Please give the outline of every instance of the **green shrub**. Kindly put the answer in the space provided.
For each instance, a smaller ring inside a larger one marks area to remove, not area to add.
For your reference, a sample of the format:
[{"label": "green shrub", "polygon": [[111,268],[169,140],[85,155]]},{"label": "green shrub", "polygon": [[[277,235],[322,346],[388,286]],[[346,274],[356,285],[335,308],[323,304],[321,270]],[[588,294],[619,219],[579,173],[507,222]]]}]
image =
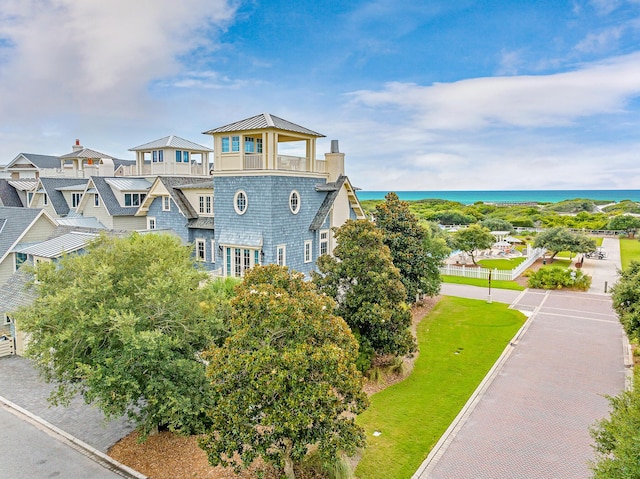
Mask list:
[{"label": "green shrub", "polygon": [[591,282],[591,277],[584,274],[581,270],[577,270],[554,267],[543,268],[534,273],[529,276],[528,285],[530,288],[543,289],[562,289],[564,288],[584,291],[589,289]]}]

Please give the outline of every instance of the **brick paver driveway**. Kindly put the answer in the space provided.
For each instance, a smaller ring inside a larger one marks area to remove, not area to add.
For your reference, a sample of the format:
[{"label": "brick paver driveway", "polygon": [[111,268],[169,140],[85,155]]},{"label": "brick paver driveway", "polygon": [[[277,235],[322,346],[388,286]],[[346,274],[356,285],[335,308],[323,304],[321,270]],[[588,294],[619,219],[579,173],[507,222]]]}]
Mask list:
[{"label": "brick paver driveway", "polygon": [[625,365],[624,336],[608,295],[564,292],[548,292],[531,290],[518,297],[516,308],[533,312],[526,330],[477,404],[450,439],[416,474],[414,478],[449,479],[568,479],[589,477],[588,461],[594,457],[588,429],[597,419],[607,416],[609,408],[604,395],[617,395],[625,386]]}]

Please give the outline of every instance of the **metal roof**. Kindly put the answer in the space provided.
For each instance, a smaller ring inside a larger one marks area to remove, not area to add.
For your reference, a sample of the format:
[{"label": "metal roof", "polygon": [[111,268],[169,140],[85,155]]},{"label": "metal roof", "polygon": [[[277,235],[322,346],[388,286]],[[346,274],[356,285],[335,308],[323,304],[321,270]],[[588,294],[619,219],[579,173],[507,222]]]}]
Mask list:
[{"label": "metal roof", "polygon": [[86,183],[85,183],[83,184],[82,184],[66,186],[55,188],[58,191],[84,191],[85,187],[86,187]]},{"label": "metal roof", "polygon": [[31,190],[35,187],[37,183],[37,179],[22,179],[20,180],[9,180],[9,184],[18,190],[27,191]]},{"label": "metal roof", "polygon": [[319,137],[324,137],[325,135],[316,132],[268,113],[263,113],[258,115],[207,131],[202,134],[209,134],[229,132],[236,132],[266,129],[275,129],[289,131]]},{"label": "metal roof", "polygon": [[257,247],[261,247],[263,244],[263,238],[262,233],[252,232],[235,232],[225,231],[220,234],[218,242],[221,246],[236,246]]},{"label": "metal roof", "polygon": [[111,177],[113,178],[105,178],[106,183],[116,189],[120,191],[147,191],[151,187],[152,183],[147,180],[142,178]]},{"label": "metal roof", "polygon": [[56,218],[56,222],[61,226],[79,228],[106,229],[106,228],[97,218],[93,217],[74,216],[72,217],[68,216],[63,218]]},{"label": "metal roof", "polygon": [[179,184],[174,187],[178,188],[182,190],[195,189],[212,189],[213,187],[213,179],[209,180],[203,181],[198,181],[194,183],[190,184]]},{"label": "metal roof", "polygon": [[107,158],[112,159],[113,157],[97,151],[88,148],[84,148],[77,151],[73,151],[67,154],[61,156],[58,158],[63,159],[86,158],[90,159],[103,158]]},{"label": "metal roof", "polygon": [[169,148],[181,149],[195,151],[209,152],[214,150],[207,147],[173,135],[172,135],[132,148],[128,151],[143,151],[156,149]]},{"label": "metal roof", "polygon": [[47,258],[58,258],[64,254],[76,251],[86,247],[88,243],[99,236],[95,234],[78,232],[68,233],[34,245],[17,247],[12,251]]},{"label": "metal roof", "polygon": [[201,229],[214,230],[214,217],[200,217],[198,218],[190,219],[187,224],[187,228],[194,229]]}]

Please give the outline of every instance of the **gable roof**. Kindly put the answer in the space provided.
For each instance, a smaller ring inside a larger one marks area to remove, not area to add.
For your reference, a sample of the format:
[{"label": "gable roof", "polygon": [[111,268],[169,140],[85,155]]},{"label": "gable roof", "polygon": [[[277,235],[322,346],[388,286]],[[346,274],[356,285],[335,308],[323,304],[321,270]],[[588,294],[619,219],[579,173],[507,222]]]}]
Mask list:
[{"label": "gable roof", "polygon": [[10,184],[9,180],[5,179],[0,179],[0,206],[7,206],[20,207],[24,206],[20,197],[15,187]]},{"label": "gable roof", "polygon": [[17,271],[13,273],[8,281],[0,287],[0,312],[6,313],[10,313],[15,311],[22,306],[29,306],[35,301],[38,296],[37,290],[30,284],[34,277],[23,265]]},{"label": "gable roof", "polygon": [[27,153],[19,153],[6,167],[6,169],[11,168],[20,158],[24,158],[31,163],[38,169],[53,168],[60,168],[61,165],[59,157],[56,156]]},{"label": "gable roof", "polygon": [[128,151],[140,151],[156,149],[169,148],[182,149],[198,151],[205,151],[209,152],[214,150],[207,147],[173,135],[172,135],[132,148]]},{"label": "gable roof", "polygon": [[265,129],[276,129],[294,132],[319,137],[324,137],[325,135],[316,132],[268,113],[264,113],[242,120],[203,132],[203,134],[209,134],[229,132],[235,132],[256,130]]},{"label": "gable roof", "polygon": [[213,179],[205,181],[201,178],[195,177],[171,177],[159,176],[155,180],[153,185],[149,191],[149,195],[141,205],[137,215],[142,216],[148,209],[155,196],[154,192],[158,183],[162,184],[171,197],[183,216],[188,219],[194,219],[199,217],[194,208],[181,190],[195,188],[211,188],[213,191]]},{"label": "gable roof", "polygon": [[[48,197],[56,213],[61,216],[68,215],[70,208],[62,192],[62,189],[69,186],[74,187],[80,185],[86,185],[89,180],[82,178],[51,178],[43,177],[39,179],[39,181]],[[79,189],[74,189],[75,191],[79,191]]]},{"label": "gable roof", "polygon": [[0,207],[0,263],[4,260],[7,255],[15,246],[22,237],[40,216],[45,216],[54,226],[55,222],[42,209],[38,209],[19,207]]}]

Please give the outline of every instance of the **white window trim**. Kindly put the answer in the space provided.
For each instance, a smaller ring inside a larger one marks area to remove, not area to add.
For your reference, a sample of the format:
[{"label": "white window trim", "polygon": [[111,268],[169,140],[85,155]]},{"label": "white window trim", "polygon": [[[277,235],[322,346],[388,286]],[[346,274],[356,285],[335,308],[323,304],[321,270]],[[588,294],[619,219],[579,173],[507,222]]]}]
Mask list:
[{"label": "white window trim", "polygon": [[[196,260],[199,261],[206,261],[206,243],[205,239],[196,239],[195,242],[195,252]],[[202,259],[199,255],[199,247],[200,243],[202,245],[203,255]]]},{"label": "white window trim", "polygon": [[[301,202],[300,193],[296,190],[292,190],[289,196],[289,206],[290,210],[293,214],[297,214],[300,210]],[[292,200],[294,196],[294,194],[297,198],[297,207],[294,209],[292,205]]]},{"label": "white window trim", "polygon": [[[330,232],[329,228],[324,230],[320,230],[319,233],[319,244],[318,255],[320,256],[323,254],[330,254],[331,250],[330,249]],[[326,243],[327,249],[326,253],[322,253],[322,243]],[[322,237],[323,234],[326,234],[326,240],[323,240]]]},{"label": "white window trim", "polygon": [[[308,263],[312,262],[313,253],[312,255],[313,247],[313,241],[311,240],[307,240],[304,242],[303,253],[304,259],[304,263]],[[308,257],[307,255],[308,252]]]},{"label": "white window trim", "polygon": [[169,196],[162,196],[162,211],[170,211],[171,209],[171,197]]},{"label": "white window trim", "polygon": [[[153,230],[157,229],[157,222],[155,217],[147,217],[147,229],[149,230]],[[152,229],[151,224],[153,221],[153,227]]]},{"label": "white window trim", "polygon": [[[248,209],[248,197],[245,191],[241,190],[239,190],[235,193],[233,203],[234,209],[238,215],[242,215],[245,214]],[[238,207],[238,198],[241,194],[244,195],[245,201],[245,205],[244,210],[240,210]]]},{"label": "white window trim", "polygon": [[[286,245],[282,244],[284,245],[277,245],[276,250],[276,264],[282,266],[286,266]],[[280,263],[280,251],[282,251],[282,263]]]},{"label": "white window trim", "polygon": [[211,263],[215,263],[216,261],[215,257],[216,255],[215,242],[216,241],[212,239],[211,242]]}]

